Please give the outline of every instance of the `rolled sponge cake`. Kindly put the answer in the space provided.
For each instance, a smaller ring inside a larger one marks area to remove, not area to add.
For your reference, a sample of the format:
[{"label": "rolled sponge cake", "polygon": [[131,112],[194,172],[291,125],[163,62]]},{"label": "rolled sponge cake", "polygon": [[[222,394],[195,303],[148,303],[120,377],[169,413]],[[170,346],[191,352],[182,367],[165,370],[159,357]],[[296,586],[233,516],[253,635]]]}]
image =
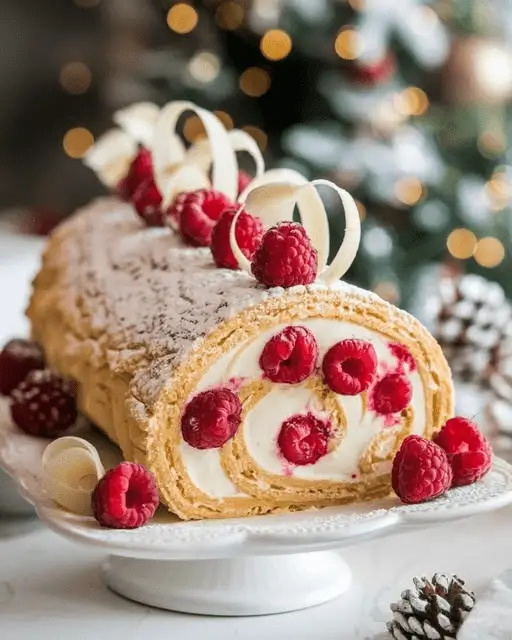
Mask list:
[{"label": "rolled sponge cake", "polygon": [[[79,408],[120,448],[125,459],[142,463],[155,474],[163,502],[182,519],[221,518],[301,509],[368,499],[390,493],[390,462],[404,437],[413,432],[430,438],[453,412],[453,392],[449,368],[436,341],[416,319],[369,292],[339,281],[334,284],[265,289],[245,272],[215,268],[209,249],[187,248],[170,228],[147,228],[130,206],[111,197],[92,202],[58,227],[49,240],[28,310],[34,338],[41,342],[51,367],[77,380]],[[407,377],[412,393],[408,406],[393,416],[375,412],[369,394],[339,395],[326,384],[319,365],[308,378],[294,385],[270,381],[260,368],[260,354],[269,340],[290,325],[307,328],[318,344],[318,364],[331,346],[350,337],[371,342],[378,359],[377,376],[396,371]],[[190,402],[205,390],[227,388],[240,400],[241,414],[237,432],[221,447],[200,449],[185,442],[182,429],[183,413]],[[278,441],[282,425],[289,417],[309,413],[330,424],[329,449],[312,464],[294,464],[283,458]]]}]

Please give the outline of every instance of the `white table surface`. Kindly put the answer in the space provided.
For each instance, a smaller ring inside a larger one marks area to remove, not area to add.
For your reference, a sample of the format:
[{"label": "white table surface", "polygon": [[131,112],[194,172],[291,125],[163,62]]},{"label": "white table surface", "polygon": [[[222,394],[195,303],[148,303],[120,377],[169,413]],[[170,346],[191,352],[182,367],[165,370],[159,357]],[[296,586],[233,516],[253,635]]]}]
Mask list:
[{"label": "white table surface", "polygon": [[[68,542],[40,525],[31,531],[27,521],[15,521],[0,517],[0,640],[184,640],[200,638],[231,640],[385,640],[385,622],[389,617],[389,603],[399,597],[400,592],[411,584],[412,576],[440,571],[457,573],[477,592],[482,590],[490,579],[512,565],[512,507],[494,514],[369,542],[344,549],[344,556],[354,571],[354,586],[348,594],[325,605],[299,612],[255,618],[210,618],[164,612],[129,602],[108,591],[101,581],[99,568],[104,555],[99,551]],[[40,242],[0,235],[0,342],[13,335],[26,332],[26,326],[21,316],[28,292],[28,282],[36,266]]]}]

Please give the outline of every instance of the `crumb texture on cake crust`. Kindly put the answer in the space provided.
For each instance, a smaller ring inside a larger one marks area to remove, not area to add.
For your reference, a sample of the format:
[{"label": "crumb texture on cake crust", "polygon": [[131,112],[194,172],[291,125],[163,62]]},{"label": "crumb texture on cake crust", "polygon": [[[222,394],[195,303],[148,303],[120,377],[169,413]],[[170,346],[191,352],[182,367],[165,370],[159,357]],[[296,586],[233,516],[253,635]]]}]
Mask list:
[{"label": "crumb texture on cake crust", "polygon": [[28,314],[35,339],[41,341],[50,364],[79,382],[79,407],[120,447],[126,459],[145,463],[155,472],[163,500],[182,518],[226,517],[304,508],[313,502],[317,506],[373,497],[389,492],[389,474],[369,474],[356,486],[321,486],[313,492],[311,484],[290,492],[290,486],[279,486],[279,478],[268,478],[270,490],[261,491],[263,477],[244,450],[243,441],[236,437],[222,451],[222,465],[241,491],[235,496],[217,500],[199,490],[191,481],[180,454],[179,420],[183,406],[207,369],[227,351],[265,329],[309,317],[330,317],[362,324],[407,345],[416,360],[425,390],[428,417],[427,436],[439,429],[452,410],[453,394],[449,369],[437,343],[413,317],[381,300],[377,295],[341,282],[329,288],[317,285],[287,289],[263,289],[245,273],[215,268],[208,249],[186,248],[169,228],[146,228],[129,205],[104,197],[76,213],[53,233],[43,257],[43,266],[35,279]]}]

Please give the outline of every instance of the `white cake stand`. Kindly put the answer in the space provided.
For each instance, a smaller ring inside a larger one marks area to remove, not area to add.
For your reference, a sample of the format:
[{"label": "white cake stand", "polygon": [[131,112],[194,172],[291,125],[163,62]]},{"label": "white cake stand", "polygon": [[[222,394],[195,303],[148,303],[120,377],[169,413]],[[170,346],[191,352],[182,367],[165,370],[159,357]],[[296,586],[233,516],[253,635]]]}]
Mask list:
[{"label": "white cake stand", "polygon": [[[134,531],[110,530],[99,527],[93,518],[76,516],[55,506],[45,493],[41,480],[41,458],[46,442],[26,436],[5,420],[0,420],[0,463],[15,480],[22,494],[34,505],[39,516],[49,527],[66,538],[103,549],[109,555],[103,567],[103,575],[108,587],[129,599],[160,608],[199,614],[238,616],[268,614],[301,609],[328,601],[348,590],[351,583],[351,571],[339,552],[340,548],[374,537],[404,532],[413,527],[424,527],[495,510],[512,502],[512,467],[500,459],[495,459],[491,472],[480,482],[469,487],[452,490],[445,496],[432,502],[414,506],[401,506],[395,498],[361,505],[331,508],[295,514],[214,521],[182,522],[164,512],[158,514],[151,524]],[[78,434],[94,442],[107,467],[119,460],[118,451],[102,437],[87,428]]]}]

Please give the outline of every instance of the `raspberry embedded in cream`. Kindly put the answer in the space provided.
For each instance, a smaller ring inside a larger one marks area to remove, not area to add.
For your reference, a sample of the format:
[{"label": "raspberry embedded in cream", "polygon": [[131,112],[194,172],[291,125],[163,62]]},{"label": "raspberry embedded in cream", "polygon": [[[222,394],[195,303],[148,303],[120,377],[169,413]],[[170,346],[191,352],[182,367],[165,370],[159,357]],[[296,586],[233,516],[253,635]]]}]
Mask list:
[{"label": "raspberry embedded in cream", "polygon": [[294,415],[288,418],[281,427],[277,440],[278,450],[287,461],[295,465],[308,465],[316,463],[320,458],[327,454],[331,432],[331,428],[328,420],[319,418],[312,413]]}]

